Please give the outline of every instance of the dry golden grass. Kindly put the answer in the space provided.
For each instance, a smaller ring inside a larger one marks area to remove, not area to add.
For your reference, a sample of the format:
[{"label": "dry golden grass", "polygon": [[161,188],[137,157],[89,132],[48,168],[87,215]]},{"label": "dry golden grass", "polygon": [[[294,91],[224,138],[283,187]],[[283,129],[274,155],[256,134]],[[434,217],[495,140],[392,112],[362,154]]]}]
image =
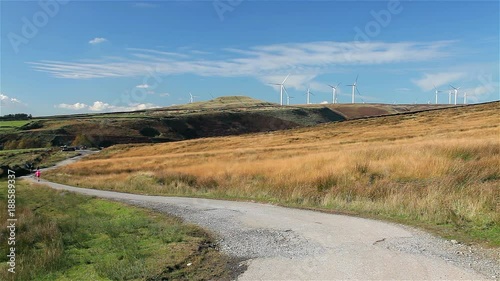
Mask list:
[{"label": "dry golden grass", "polygon": [[287,131],[231,137],[202,139],[172,143],[138,146],[116,146],[92,158],[57,170],[50,175],[52,179],[80,186],[140,193],[237,198],[268,201],[291,205],[347,211],[372,216],[384,217],[416,224],[452,226],[476,241],[487,241],[500,246],[500,141],[499,102],[487,104],[455,108],[404,115],[383,117],[329,124]]}]

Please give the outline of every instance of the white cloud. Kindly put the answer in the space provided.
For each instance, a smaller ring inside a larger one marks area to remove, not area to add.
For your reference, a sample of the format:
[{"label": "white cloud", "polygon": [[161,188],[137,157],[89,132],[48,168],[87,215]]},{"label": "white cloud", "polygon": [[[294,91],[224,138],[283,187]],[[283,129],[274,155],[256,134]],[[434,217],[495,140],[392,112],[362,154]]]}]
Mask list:
[{"label": "white cloud", "polygon": [[139,84],[141,85],[137,85],[136,88],[146,89],[150,87],[148,84]]},{"label": "white cloud", "polygon": [[67,104],[63,103],[54,106],[58,108],[77,111],[81,110],[83,111],[102,112],[112,112],[131,111],[142,110],[154,108],[159,108],[159,106],[151,103],[134,103],[127,106],[118,106],[112,105],[108,103],[100,101],[96,101],[91,105],[86,105],[88,104],[78,102],[74,104]]},{"label": "white cloud", "polygon": [[11,111],[16,111],[27,106],[26,104],[16,98],[8,96],[4,94],[0,93],[0,115],[2,115],[10,113],[15,113]]},{"label": "white cloud", "polygon": [[215,76],[224,77],[247,76],[256,77],[273,76],[284,73],[300,73],[305,76],[295,82],[290,80],[288,86],[302,88],[307,80],[320,74],[326,73],[343,65],[361,65],[390,64],[406,62],[419,62],[448,56],[444,49],[452,43],[445,41],[427,42],[423,43],[413,42],[388,43],[380,42],[344,42],[320,41],[318,42],[278,44],[271,45],[250,47],[246,49],[224,49],[221,54],[225,59],[201,59],[193,58],[191,51],[187,50],[184,54],[153,50],[130,48],[126,50],[130,53],[126,57],[88,61],[52,61],[46,60],[28,63],[37,71],[45,72],[57,78],[78,79],[84,79],[110,77],[130,77],[150,75],[152,72],[156,75],[191,74],[203,76]]},{"label": "white cloud", "polygon": [[22,104],[22,102],[16,98],[10,97],[1,93],[0,94],[0,104],[2,107],[6,107],[18,105]]},{"label": "white cloud", "polygon": [[423,78],[413,80],[411,81],[423,90],[426,91],[432,90],[435,86],[438,88],[444,85],[448,88],[448,84],[454,82],[467,76],[467,73],[463,72],[439,72],[441,73],[428,74],[430,73],[425,73]]},{"label": "white cloud", "polygon": [[168,97],[171,95],[168,93],[159,93],[158,95],[161,97]]},{"label": "white cloud", "polygon": [[107,39],[101,37],[97,37],[93,39],[88,42],[90,44],[94,44],[92,45],[103,43],[107,41]]},{"label": "white cloud", "polygon": [[89,107],[87,105],[83,103],[67,104],[63,103],[61,104],[55,105],[56,108],[68,109],[75,110],[81,110]]},{"label": "white cloud", "polygon": [[92,105],[87,108],[92,111],[104,111],[108,109],[112,109],[114,107],[110,105],[110,104],[99,101],[95,101]]}]

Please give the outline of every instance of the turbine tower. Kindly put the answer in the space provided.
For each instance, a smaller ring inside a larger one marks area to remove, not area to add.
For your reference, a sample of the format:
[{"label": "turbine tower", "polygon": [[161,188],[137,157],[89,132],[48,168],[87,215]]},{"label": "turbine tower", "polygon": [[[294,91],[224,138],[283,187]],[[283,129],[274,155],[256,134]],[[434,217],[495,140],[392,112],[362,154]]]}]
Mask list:
[{"label": "turbine tower", "polygon": [[464,92],[464,105],[468,104],[467,103],[467,94],[468,93]]},{"label": "turbine tower", "polygon": [[437,89],[435,85],[434,87],[435,91],[435,104],[438,104],[438,93],[443,92],[443,91]]},{"label": "turbine tower", "polygon": [[357,82],[359,74],[358,74],[354,83],[350,85],[346,85],[349,86],[353,87],[352,88],[352,102],[354,105],[355,101],[355,93],[357,85]]},{"label": "turbine tower", "polygon": [[191,93],[190,91],[189,96],[190,94],[190,99],[189,103],[193,103],[194,102],[194,98],[192,94]]},{"label": "turbine tower", "polygon": [[449,97],[448,102],[448,104],[451,104],[451,97],[452,93],[451,88],[448,93]]},{"label": "turbine tower", "polygon": [[310,91],[309,87],[307,90],[306,96],[307,94],[307,104],[310,104],[310,95],[315,95],[311,92]]},{"label": "turbine tower", "polygon": [[339,83],[335,86],[333,86],[329,84],[327,85],[330,86],[332,89],[332,104],[338,103],[337,102],[337,98],[336,94],[337,88],[341,83]]},{"label": "turbine tower", "polygon": [[285,79],[284,79],[282,83],[268,83],[272,85],[276,85],[280,86],[280,105],[283,106],[283,91],[287,92],[286,91],[286,88],[284,86],[285,81],[287,80],[290,74],[288,74]]},{"label": "turbine tower", "polygon": [[455,106],[457,103],[457,99],[458,91],[460,88],[460,87],[457,88],[451,85],[449,86],[454,89],[454,102]]},{"label": "turbine tower", "polygon": [[287,105],[290,105],[290,99],[295,98],[290,96],[289,96],[286,90],[285,91],[285,92],[287,100]]}]

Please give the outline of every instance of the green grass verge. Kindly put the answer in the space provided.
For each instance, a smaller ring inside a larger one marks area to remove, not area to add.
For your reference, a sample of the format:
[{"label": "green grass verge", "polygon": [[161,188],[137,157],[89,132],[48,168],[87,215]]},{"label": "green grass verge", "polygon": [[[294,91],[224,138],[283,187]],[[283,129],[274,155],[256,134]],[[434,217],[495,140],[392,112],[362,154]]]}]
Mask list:
[{"label": "green grass verge", "polygon": [[2,225],[0,233],[0,280],[174,280],[190,280],[231,279],[229,267],[235,263],[213,248],[213,239],[198,227],[181,223],[178,219],[122,204],[61,191],[57,191],[41,186],[18,181],[16,185],[16,263],[15,274],[8,272],[7,255],[9,253],[7,221],[7,181],[0,181],[0,224]]}]

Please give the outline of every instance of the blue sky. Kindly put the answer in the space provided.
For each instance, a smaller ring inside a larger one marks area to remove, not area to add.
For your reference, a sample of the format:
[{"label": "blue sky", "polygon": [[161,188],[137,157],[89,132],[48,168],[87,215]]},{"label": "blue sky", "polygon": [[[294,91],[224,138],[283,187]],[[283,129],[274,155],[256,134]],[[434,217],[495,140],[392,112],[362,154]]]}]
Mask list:
[{"label": "blue sky", "polygon": [[351,85],[359,73],[356,102],[405,103],[435,103],[434,85],[443,92],[438,93],[439,103],[447,103],[450,84],[459,87],[458,102],[462,103],[465,92],[469,103],[499,100],[499,1],[493,1],[252,1],[225,0],[140,2],[132,1],[66,1],[46,0],[25,2],[1,1],[0,114],[26,112],[36,116],[88,112],[105,112],[160,107],[189,102],[189,92],[199,101],[227,95],[244,95],[276,103],[280,102],[279,87],[268,83],[279,83],[290,73],[285,85],[291,98],[291,104],[305,104],[307,87],[315,94],[311,99],[312,103],[332,102],[332,90],[327,84],[338,84],[338,103],[351,102]]}]

